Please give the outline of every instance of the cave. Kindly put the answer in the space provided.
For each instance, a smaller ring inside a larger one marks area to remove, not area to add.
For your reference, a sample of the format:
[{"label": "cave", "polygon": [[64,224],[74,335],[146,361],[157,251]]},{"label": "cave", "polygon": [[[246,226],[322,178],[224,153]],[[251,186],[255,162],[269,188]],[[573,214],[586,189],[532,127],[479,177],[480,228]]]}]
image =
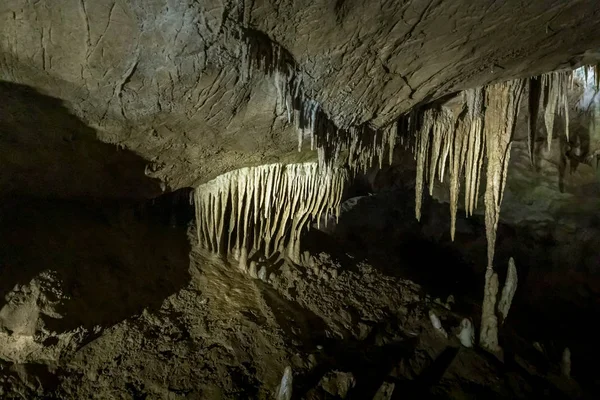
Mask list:
[{"label": "cave", "polygon": [[600,378],[594,366],[600,355],[596,323],[600,312],[600,4],[595,0],[368,1],[213,0],[2,0],[0,12],[0,399],[532,399],[596,399],[600,394]]}]

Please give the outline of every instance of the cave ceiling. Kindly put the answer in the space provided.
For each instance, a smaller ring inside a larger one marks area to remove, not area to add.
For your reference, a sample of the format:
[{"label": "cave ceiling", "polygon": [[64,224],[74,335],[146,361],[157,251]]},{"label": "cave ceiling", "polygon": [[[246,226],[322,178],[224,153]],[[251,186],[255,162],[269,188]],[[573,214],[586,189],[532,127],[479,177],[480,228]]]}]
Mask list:
[{"label": "cave ceiling", "polygon": [[80,0],[50,1],[3,0],[0,6],[0,146],[0,195],[26,195],[68,197],[153,197],[161,192],[197,185],[236,168],[276,162],[297,162],[317,158],[313,151],[298,152],[296,129],[288,122],[273,77],[258,73],[242,80],[244,37],[262,37],[281,47],[293,59],[306,96],[317,102],[333,123],[342,128],[367,124],[377,130],[387,127],[410,109],[464,89],[519,77],[525,77],[596,61],[600,44],[600,9],[595,0],[560,1],[389,1],[369,2],[353,0],[281,1]]}]

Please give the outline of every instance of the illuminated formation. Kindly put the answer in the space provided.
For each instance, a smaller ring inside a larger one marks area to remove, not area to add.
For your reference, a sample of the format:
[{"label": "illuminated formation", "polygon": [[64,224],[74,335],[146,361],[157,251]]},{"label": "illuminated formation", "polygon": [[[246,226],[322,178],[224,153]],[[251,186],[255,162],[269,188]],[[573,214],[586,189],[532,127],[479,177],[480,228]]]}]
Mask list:
[{"label": "illuminated formation", "polygon": [[347,175],[346,169],[321,170],[316,163],[286,165],[274,164],[244,168],[224,174],[205,184],[199,186],[195,191],[195,202],[198,240],[203,247],[215,253],[228,254],[232,252],[239,257],[241,267],[246,269],[245,261],[251,250],[259,251],[268,258],[276,252],[286,253],[293,261],[298,261],[300,253],[300,236],[303,229],[310,223],[321,219],[321,215],[329,213],[337,215]]}]

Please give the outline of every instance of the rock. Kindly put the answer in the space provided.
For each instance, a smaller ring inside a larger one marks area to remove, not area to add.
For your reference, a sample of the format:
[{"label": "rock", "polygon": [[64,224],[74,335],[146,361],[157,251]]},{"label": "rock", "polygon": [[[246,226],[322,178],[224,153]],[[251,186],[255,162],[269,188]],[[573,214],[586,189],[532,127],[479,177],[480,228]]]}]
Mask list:
[{"label": "rock", "polygon": [[267,282],[267,274],[266,267],[263,265],[260,269],[258,273],[258,278],[263,281],[266,282]]},{"label": "rock", "polygon": [[395,386],[395,384],[390,382],[384,382],[379,389],[373,398],[373,400],[390,400],[392,396]]},{"label": "rock", "polygon": [[242,272],[247,272],[248,268],[247,263],[248,254],[247,256],[247,251],[245,248],[238,252],[239,268]]},{"label": "rock", "polygon": [[430,310],[429,315],[430,320],[433,326],[443,337],[448,338],[447,332],[445,330],[442,326],[440,320],[437,316],[433,311],[434,310]]},{"label": "rock", "polygon": [[332,371],[324,375],[319,384],[326,392],[334,396],[337,396],[343,399],[345,399],[348,393],[356,384],[355,379],[352,373],[346,372],[336,371]]},{"label": "rock", "polygon": [[533,346],[539,353],[544,354],[545,354],[545,351],[543,347],[540,343],[536,341],[537,342],[533,342]]},{"label": "rock", "polygon": [[310,369],[314,368],[317,364],[317,360],[315,355],[311,353],[308,357],[307,360],[306,365],[308,369]]},{"label": "rock", "polygon": [[362,322],[357,323],[358,331],[358,340],[362,340],[366,339],[371,332],[372,331],[372,327]]},{"label": "rock", "polygon": [[250,264],[249,271],[248,271],[250,276],[255,279],[258,278],[257,268],[257,264],[256,261],[251,261]]}]

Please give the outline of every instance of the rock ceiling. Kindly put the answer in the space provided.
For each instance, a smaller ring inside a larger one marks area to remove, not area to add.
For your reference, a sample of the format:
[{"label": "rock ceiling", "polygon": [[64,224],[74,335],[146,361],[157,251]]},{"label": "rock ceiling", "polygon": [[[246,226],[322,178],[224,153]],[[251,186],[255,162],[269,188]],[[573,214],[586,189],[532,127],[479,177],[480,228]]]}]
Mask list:
[{"label": "rock ceiling", "polygon": [[287,119],[273,79],[261,73],[242,80],[244,36],[261,36],[281,46],[293,59],[306,96],[314,100],[337,126],[345,128],[365,124],[382,129],[412,108],[458,90],[577,65],[598,56],[592,50],[600,47],[600,10],[595,0],[571,1],[392,1],[370,2],[346,0],[328,1],[206,1],[154,0],[144,1],[82,0],[48,1],[4,0],[0,6],[0,88],[3,100],[0,104],[0,187],[3,195],[25,195],[126,197],[139,198],[202,183],[232,169],[281,161],[305,161],[317,157],[309,151],[297,152],[297,134]]}]

